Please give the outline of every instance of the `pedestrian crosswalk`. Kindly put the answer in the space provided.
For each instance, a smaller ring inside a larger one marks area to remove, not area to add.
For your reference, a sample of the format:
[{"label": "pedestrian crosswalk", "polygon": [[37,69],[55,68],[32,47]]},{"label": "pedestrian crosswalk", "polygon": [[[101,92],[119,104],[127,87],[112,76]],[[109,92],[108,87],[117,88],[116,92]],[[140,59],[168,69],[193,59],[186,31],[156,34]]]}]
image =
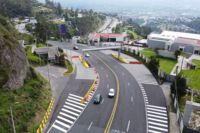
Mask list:
[{"label": "pedestrian crosswalk", "polygon": [[73,94],[69,94],[63,106],[58,114],[56,119],[49,130],[48,133],[65,133],[69,131],[69,130],[85,108],[87,103],[81,103],[81,100],[84,98]]},{"label": "pedestrian crosswalk", "polygon": [[168,133],[168,120],[167,111],[166,107],[163,107],[151,105],[146,105],[147,113],[148,129],[148,133]]},{"label": "pedestrian crosswalk", "polygon": [[[167,111],[166,107],[162,107],[153,105],[150,105],[148,99],[146,92],[142,84],[144,83],[139,83],[139,85],[141,89],[144,99],[146,106],[147,121],[148,125],[148,133],[168,133],[168,118]],[[156,86],[156,83],[155,84]]]}]

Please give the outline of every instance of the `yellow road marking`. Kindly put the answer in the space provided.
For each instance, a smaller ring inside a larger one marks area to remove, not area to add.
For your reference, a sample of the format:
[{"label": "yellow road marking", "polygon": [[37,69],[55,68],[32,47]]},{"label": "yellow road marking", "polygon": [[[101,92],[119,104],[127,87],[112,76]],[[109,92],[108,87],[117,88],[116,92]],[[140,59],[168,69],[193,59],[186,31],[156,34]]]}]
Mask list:
[{"label": "yellow road marking", "polygon": [[106,64],[106,66],[113,74],[116,80],[117,86],[116,90],[117,89],[116,97],[115,101],[114,106],[109,119],[107,123],[106,127],[104,131],[104,133],[109,133],[113,120],[115,115],[119,99],[120,90],[119,92],[120,88],[120,85],[119,80],[116,74],[111,67],[107,64],[100,58],[94,54],[93,54],[96,58],[100,60],[105,66]]}]

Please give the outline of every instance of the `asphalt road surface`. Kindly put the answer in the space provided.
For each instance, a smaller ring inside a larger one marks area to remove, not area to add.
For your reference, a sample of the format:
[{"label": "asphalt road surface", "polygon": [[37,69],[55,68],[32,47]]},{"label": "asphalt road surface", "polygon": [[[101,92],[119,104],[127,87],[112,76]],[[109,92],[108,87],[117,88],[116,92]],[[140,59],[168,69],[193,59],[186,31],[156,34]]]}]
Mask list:
[{"label": "asphalt road surface", "polygon": [[[120,91],[119,100],[115,116],[111,126],[110,132],[117,133],[129,132],[132,133],[146,133],[146,118],[144,100],[139,86],[136,81],[130,73],[124,68],[115,60],[111,57],[103,54],[99,52],[94,52],[94,54],[100,58],[113,69],[119,79],[120,83]],[[107,98],[108,88],[112,88],[116,89],[116,83],[112,73],[109,70],[97,57],[91,55],[89,61],[96,69],[100,75],[100,83],[99,88],[96,93],[101,93],[104,98],[104,102],[99,105],[93,105],[92,100],[76,123],[71,129],[70,132],[75,133],[83,133],[87,132],[96,133],[100,133],[104,132],[106,125],[111,113],[114,102],[114,99]]]}]

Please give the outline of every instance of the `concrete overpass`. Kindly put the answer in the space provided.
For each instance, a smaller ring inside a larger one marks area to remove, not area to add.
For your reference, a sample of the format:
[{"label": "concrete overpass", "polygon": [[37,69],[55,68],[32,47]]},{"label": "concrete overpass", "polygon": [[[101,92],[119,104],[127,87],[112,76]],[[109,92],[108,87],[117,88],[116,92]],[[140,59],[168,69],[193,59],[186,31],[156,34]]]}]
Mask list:
[{"label": "concrete overpass", "polygon": [[83,54],[85,53],[83,52],[94,51],[107,50],[114,49],[118,49],[118,59],[120,57],[121,47],[123,46],[109,46],[107,47],[96,47],[84,49],[82,49]]}]

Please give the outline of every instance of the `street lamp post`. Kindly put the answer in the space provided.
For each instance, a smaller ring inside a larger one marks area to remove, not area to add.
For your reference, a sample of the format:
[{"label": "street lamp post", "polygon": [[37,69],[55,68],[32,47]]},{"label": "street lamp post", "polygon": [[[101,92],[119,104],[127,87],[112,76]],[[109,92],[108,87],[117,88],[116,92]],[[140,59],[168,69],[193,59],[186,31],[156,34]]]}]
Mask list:
[{"label": "street lamp post", "polygon": [[10,105],[10,112],[12,124],[13,129],[13,133],[16,133],[15,125],[13,117],[12,107]]}]

